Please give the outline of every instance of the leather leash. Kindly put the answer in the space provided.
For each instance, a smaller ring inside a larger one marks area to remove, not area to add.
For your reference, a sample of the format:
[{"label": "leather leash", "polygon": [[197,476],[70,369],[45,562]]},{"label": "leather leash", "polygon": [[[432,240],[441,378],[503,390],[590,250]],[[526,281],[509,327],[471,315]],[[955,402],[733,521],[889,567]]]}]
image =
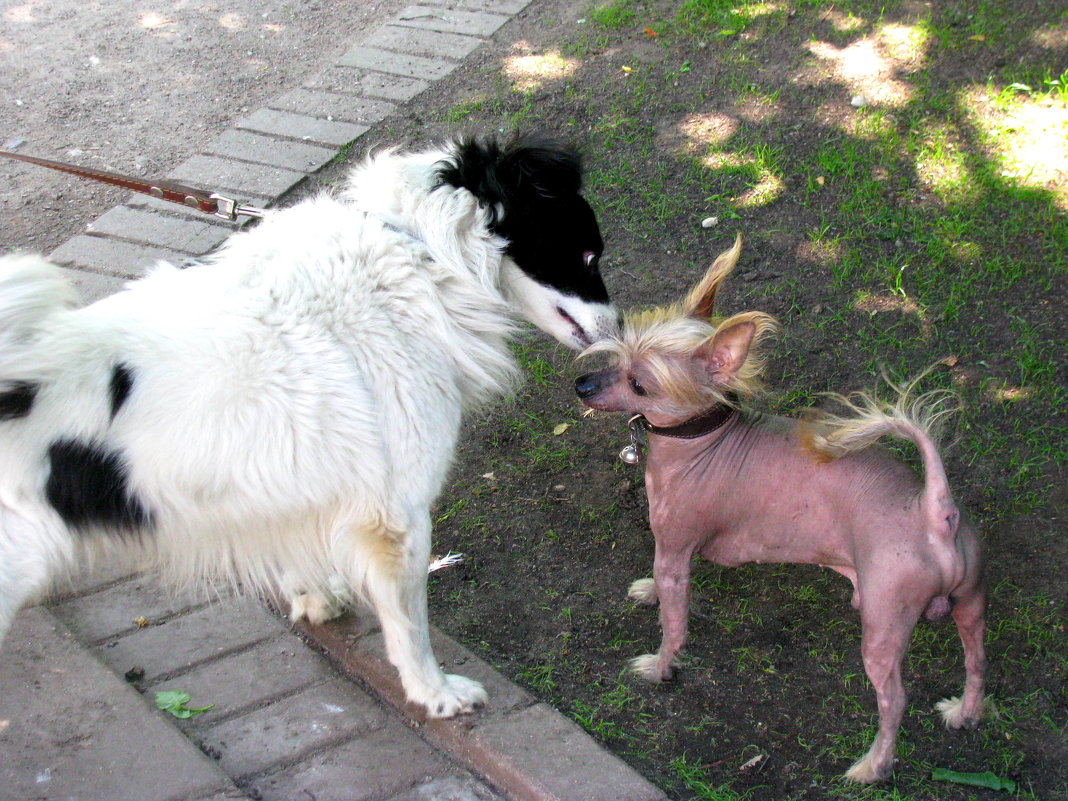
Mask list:
[{"label": "leather leash", "polygon": [[147,181],[108,171],[78,166],[0,149],[1,156],[41,166],[120,187],[166,201],[193,208],[231,222],[238,216],[261,218],[266,214],[264,210],[245,205],[216,193],[210,193],[170,181]]}]

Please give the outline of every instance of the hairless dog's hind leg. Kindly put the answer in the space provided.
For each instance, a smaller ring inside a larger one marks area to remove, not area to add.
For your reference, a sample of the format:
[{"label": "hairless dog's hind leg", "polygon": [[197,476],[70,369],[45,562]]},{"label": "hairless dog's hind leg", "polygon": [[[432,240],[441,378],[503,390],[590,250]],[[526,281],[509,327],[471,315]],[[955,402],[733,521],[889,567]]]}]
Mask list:
[{"label": "hairless dog's hind leg", "polygon": [[984,686],[986,664],[983,640],[985,627],[984,619],[985,605],[985,596],[981,587],[976,587],[967,596],[956,598],[952,613],[963,645],[966,679],[963,696],[945,699],[936,705],[947,727],[953,729],[976,728],[983,715]]},{"label": "hairless dog's hind leg", "polygon": [[[899,588],[883,587],[863,587],[861,596],[862,644],[862,656],[866,672],[876,692],[879,720],[878,733],[868,752],[844,774],[847,779],[863,783],[871,783],[888,777],[893,769],[897,735],[906,705],[906,695],[902,679],[902,665],[914,627],[924,608],[926,600],[911,599]],[[884,603],[887,598],[902,600],[901,606]]]}]

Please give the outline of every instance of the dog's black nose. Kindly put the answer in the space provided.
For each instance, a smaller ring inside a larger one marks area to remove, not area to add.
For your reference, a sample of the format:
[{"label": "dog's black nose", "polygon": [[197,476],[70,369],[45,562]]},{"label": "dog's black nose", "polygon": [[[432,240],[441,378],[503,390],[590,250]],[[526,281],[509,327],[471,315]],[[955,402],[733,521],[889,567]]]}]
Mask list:
[{"label": "dog's black nose", "polygon": [[597,373],[591,373],[579,377],[575,382],[575,390],[577,394],[582,400],[591,397],[599,392],[600,388],[600,384]]}]

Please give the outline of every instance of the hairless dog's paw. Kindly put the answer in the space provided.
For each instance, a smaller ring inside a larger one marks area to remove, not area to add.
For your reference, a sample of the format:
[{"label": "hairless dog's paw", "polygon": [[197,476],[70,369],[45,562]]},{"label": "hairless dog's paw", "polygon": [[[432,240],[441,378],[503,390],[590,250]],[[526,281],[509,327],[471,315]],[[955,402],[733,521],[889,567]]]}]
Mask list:
[{"label": "hairless dog's paw", "polygon": [[637,603],[645,605],[655,605],[658,599],[654,578],[643,578],[634,581],[630,586],[628,592],[628,598]]},{"label": "hairless dog's paw", "polygon": [[666,665],[662,664],[659,654],[652,653],[639,656],[631,659],[629,664],[633,673],[646,680],[655,683],[673,679],[675,672],[674,665],[670,663]]},{"label": "hairless dog's paw", "polygon": [[846,780],[858,783],[869,784],[888,778],[892,772],[893,766],[892,759],[883,765],[878,765],[870,752],[856,762],[851,767],[843,776]]},{"label": "hairless dog's paw", "polygon": [[934,707],[941,715],[945,726],[949,729],[974,729],[978,727],[983,711],[980,706],[975,715],[967,715],[964,708],[964,700],[960,697],[951,697],[938,702]]}]

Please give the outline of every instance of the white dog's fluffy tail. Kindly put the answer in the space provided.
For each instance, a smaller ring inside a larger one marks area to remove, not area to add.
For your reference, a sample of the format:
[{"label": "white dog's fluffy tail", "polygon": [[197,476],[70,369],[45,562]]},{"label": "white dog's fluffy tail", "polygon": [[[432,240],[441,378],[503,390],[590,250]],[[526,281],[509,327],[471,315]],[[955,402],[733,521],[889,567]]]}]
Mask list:
[{"label": "white dog's fluffy tail", "polygon": [[40,333],[46,329],[49,319],[56,314],[76,306],[78,302],[77,292],[58,267],[39,256],[29,255],[16,255],[0,259],[0,380],[9,377],[9,373],[20,363],[26,351],[32,348]]}]

